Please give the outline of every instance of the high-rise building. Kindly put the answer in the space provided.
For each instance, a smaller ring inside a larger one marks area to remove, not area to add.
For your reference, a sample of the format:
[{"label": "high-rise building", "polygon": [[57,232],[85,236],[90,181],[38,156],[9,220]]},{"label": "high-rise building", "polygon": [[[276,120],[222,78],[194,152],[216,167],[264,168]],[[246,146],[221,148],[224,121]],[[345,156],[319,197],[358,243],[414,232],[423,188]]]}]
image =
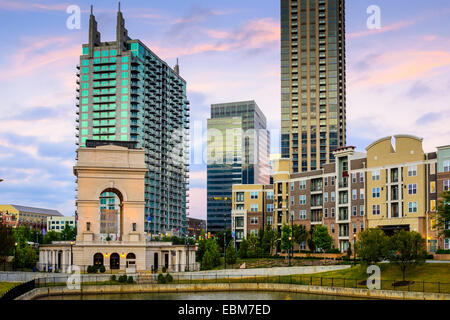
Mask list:
[{"label": "high-rise building", "polygon": [[281,152],[283,158],[291,158],[290,170],[294,173],[320,169],[325,163],[334,161],[332,151],[346,145],[346,99],[345,40],[345,10],[344,0],[281,0]]},{"label": "high-rise building", "polygon": [[269,163],[270,149],[270,137],[266,125],[266,118],[254,101],[246,101],[222,104],[215,104],[211,106],[211,118],[207,120],[208,124],[207,195],[207,232],[216,232],[231,228],[232,184],[268,184],[270,180],[270,167]]},{"label": "high-rise building", "polygon": [[[145,149],[145,160],[149,170],[145,183],[145,232],[151,236],[157,236],[161,234],[182,235],[186,234],[186,222],[188,179],[189,102],[186,97],[186,81],[180,76],[178,62],[173,70],[139,40],[134,40],[129,37],[122,14],[119,7],[117,18],[116,41],[102,42],[100,34],[97,29],[97,23],[91,9],[89,28],[89,43],[82,45],[82,53],[78,67],[77,110],[79,126],[77,126],[78,145],[85,148],[87,139],[100,142],[119,141],[134,143],[136,147]],[[106,191],[101,197],[101,205],[105,210],[114,209],[118,202]]]}]

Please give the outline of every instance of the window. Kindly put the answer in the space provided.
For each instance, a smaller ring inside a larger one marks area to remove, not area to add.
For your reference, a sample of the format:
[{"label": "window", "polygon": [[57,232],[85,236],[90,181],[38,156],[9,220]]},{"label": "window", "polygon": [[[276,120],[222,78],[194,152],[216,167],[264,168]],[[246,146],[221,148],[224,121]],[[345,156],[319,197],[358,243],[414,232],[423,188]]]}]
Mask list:
[{"label": "window", "polygon": [[251,212],[257,212],[258,210],[258,204],[251,204]]},{"label": "window", "polygon": [[258,199],[258,192],[251,192],[251,199]]},{"label": "window", "polygon": [[328,208],[325,208],[324,211],[324,218],[328,218]]},{"label": "window", "polygon": [[250,220],[250,224],[254,225],[258,224],[258,217],[251,217]]},{"label": "window", "polygon": [[450,172],[450,160],[444,160],[443,163],[443,171],[446,172]]},{"label": "window", "polygon": [[306,180],[302,180],[300,181],[299,182],[299,189],[301,190],[305,190],[306,188]]},{"label": "window", "polygon": [[352,192],[352,200],[357,200],[357,189],[353,189]]},{"label": "window", "polygon": [[269,191],[268,193],[267,191],[267,199],[272,200],[274,195],[274,192],[273,191]]},{"label": "window", "polygon": [[361,189],[360,192],[360,199],[363,200],[364,200],[364,189]]},{"label": "window", "polygon": [[335,232],[335,225],[333,224],[331,224],[331,233],[334,234]]},{"label": "window", "polygon": [[294,189],[294,184],[295,186],[294,182],[291,182],[290,185],[290,190],[293,191]]},{"label": "window", "polygon": [[358,207],[354,206],[352,208],[352,214],[353,216],[357,216],[357,208]]},{"label": "window", "polygon": [[331,192],[331,202],[335,202],[335,192]]},{"label": "window", "polygon": [[444,249],[446,250],[450,250],[450,238],[446,238],[448,239],[444,239]]},{"label": "window", "polygon": [[362,172],[359,173],[360,181],[362,184],[364,181],[364,173]]},{"label": "window", "polygon": [[334,218],[335,216],[335,208],[331,208],[331,217]]},{"label": "window", "polygon": [[133,232],[135,232],[137,227],[136,223],[134,223],[133,222],[132,227]]},{"label": "window", "polygon": [[256,236],[258,236],[258,230],[256,229],[252,229],[251,231],[250,229],[250,234]]},{"label": "window", "polygon": [[375,215],[379,215],[380,213],[380,205],[373,205],[372,208],[372,214]]},{"label": "window", "polygon": [[408,212],[411,213],[417,213],[417,202],[409,202],[408,205]]},{"label": "window", "polygon": [[379,181],[380,179],[380,170],[375,170],[373,171],[372,172],[372,180],[375,181]]},{"label": "window", "polygon": [[331,177],[331,185],[334,186],[335,184],[335,177],[333,177],[335,176]]},{"label": "window", "polygon": [[416,176],[417,176],[417,165],[413,165],[415,166],[408,166],[408,175],[409,177]]},{"label": "window", "polygon": [[324,180],[324,185],[325,187],[328,186],[328,177],[325,177]]},{"label": "window", "polygon": [[273,223],[273,217],[272,216],[268,216],[267,219],[267,224],[272,225]]},{"label": "window", "polygon": [[300,195],[299,200],[300,205],[306,205],[306,195]]},{"label": "window", "polygon": [[364,222],[361,222],[360,225],[360,231],[364,231]]},{"label": "window", "polygon": [[306,250],[306,241],[302,241],[300,244],[300,250]]},{"label": "window", "polygon": [[353,223],[353,234],[356,234],[357,232],[357,227],[356,223]]},{"label": "window", "polygon": [[372,191],[372,197],[375,198],[380,198],[380,188],[373,188]]},{"label": "window", "polygon": [[300,210],[300,212],[299,216],[301,220],[306,220],[306,210]]},{"label": "window", "polygon": [[324,202],[327,203],[328,201],[328,192],[325,192],[324,195]]},{"label": "window", "polygon": [[291,205],[294,205],[294,196],[292,196],[291,195],[290,200]]},{"label": "window", "polygon": [[408,194],[412,195],[413,194],[417,194],[417,184],[409,184],[408,187]]},{"label": "window", "polygon": [[435,193],[436,191],[436,185],[435,181],[431,181],[433,182],[430,182],[430,191],[431,193]]},{"label": "window", "polygon": [[430,203],[430,211],[434,212],[436,209],[436,200],[431,200]]},{"label": "window", "polygon": [[364,216],[365,214],[365,206],[364,205],[360,205],[360,216]]},{"label": "window", "polygon": [[352,183],[356,183],[357,181],[357,174],[356,173],[352,173]]},{"label": "window", "polygon": [[90,231],[91,224],[89,223],[91,222],[87,222],[86,225],[86,230],[89,231]]},{"label": "window", "polygon": [[237,192],[236,195],[236,202],[244,202],[244,192]]},{"label": "window", "polygon": [[444,180],[443,185],[444,192],[445,191],[449,191],[450,189],[450,180]]},{"label": "window", "polygon": [[267,212],[273,212],[274,210],[274,205],[272,204],[267,204]]}]

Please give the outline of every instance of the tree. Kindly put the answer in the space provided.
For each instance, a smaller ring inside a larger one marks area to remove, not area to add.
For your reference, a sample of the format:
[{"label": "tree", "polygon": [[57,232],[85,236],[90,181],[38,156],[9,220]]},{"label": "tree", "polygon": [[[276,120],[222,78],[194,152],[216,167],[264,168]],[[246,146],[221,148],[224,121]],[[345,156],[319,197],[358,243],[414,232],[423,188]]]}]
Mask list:
[{"label": "tree", "polygon": [[57,232],[52,230],[52,231],[47,232],[43,238],[43,243],[46,244],[50,244],[54,241],[61,241],[61,234]]},{"label": "tree", "polygon": [[400,268],[403,277],[403,281],[405,281],[406,273],[408,269],[413,267],[424,263],[427,254],[426,247],[426,242],[424,238],[423,239],[419,232],[411,231],[399,230],[401,231],[396,231],[394,235],[391,239],[390,263],[397,264]]},{"label": "tree", "polygon": [[238,256],[242,259],[244,259],[248,257],[248,253],[249,245],[248,241],[245,239],[243,239],[240,244],[239,250],[238,252]]},{"label": "tree", "polygon": [[328,250],[332,247],[333,243],[333,238],[329,235],[328,230],[325,226],[321,225],[316,225],[313,229],[311,240],[315,247],[324,251]]},{"label": "tree", "polygon": [[226,250],[226,263],[231,265],[236,263],[237,258],[237,254],[234,245],[233,240],[230,240]]},{"label": "tree", "polygon": [[35,267],[37,262],[38,262],[38,256],[35,250],[28,245],[26,245],[23,247],[18,245],[16,249],[16,251],[14,259],[14,265],[18,268],[31,268]]},{"label": "tree", "polygon": [[66,223],[66,224],[64,228],[61,232],[61,239],[64,241],[74,241],[76,237],[76,232],[75,228]]},{"label": "tree", "polygon": [[304,225],[298,225],[294,224],[293,227],[293,234],[294,242],[298,244],[300,249],[300,244],[307,239],[308,235],[308,231],[307,233],[306,228]]},{"label": "tree", "polygon": [[258,237],[253,234],[250,234],[248,237],[248,250],[247,254],[249,258],[255,258],[259,256],[260,254],[260,243]]},{"label": "tree", "polygon": [[13,250],[15,242],[15,238],[11,227],[8,227],[7,225],[0,223],[0,263],[4,263],[7,259],[8,256],[12,255]]},{"label": "tree", "polygon": [[264,236],[262,240],[262,245],[263,249],[271,255],[272,255],[272,249],[275,247],[278,240],[278,232],[274,229],[268,229],[264,232]]},{"label": "tree", "polygon": [[214,238],[217,240],[217,243],[220,249],[220,252],[224,252],[224,235],[226,235],[226,239],[225,239],[227,243],[232,239],[232,236],[231,229],[227,229],[224,231],[217,232],[217,233]]},{"label": "tree", "polygon": [[24,247],[26,246],[28,241],[33,241],[32,238],[32,234],[30,229],[28,225],[21,224],[23,225],[19,225],[15,230],[14,228],[14,236],[19,247]]},{"label": "tree", "polygon": [[203,256],[201,266],[202,270],[207,270],[212,269],[220,265],[220,254],[219,247],[216,240],[211,238],[206,241],[206,250],[204,255]]},{"label": "tree", "polygon": [[201,263],[204,255],[206,251],[206,241],[203,236],[202,238],[201,236],[201,240],[198,241],[198,247],[196,253],[196,261],[200,263]]},{"label": "tree", "polygon": [[378,263],[387,257],[389,252],[389,239],[383,231],[379,229],[368,229],[359,233],[355,248],[354,248],[359,258],[363,264],[367,266]]},{"label": "tree", "polygon": [[445,191],[440,195],[443,200],[439,200],[436,215],[436,229],[437,227],[439,237],[444,236],[444,238],[450,238],[450,191]]},{"label": "tree", "polygon": [[[292,229],[290,228],[292,227],[287,224],[285,224],[282,226],[281,235],[281,249],[286,250],[290,249],[293,245]],[[291,238],[290,240],[288,239]]]}]

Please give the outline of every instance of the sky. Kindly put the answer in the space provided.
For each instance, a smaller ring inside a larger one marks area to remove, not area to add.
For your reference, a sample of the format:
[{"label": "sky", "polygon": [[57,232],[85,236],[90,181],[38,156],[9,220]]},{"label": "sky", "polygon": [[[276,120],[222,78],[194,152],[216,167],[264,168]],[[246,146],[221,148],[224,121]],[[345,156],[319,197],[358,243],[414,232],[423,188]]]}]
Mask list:
[{"label": "sky", "polygon": [[[0,0],[0,97],[0,179],[0,202],[56,209],[66,215],[73,215],[75,208],[75,179],[72,168],[75,163],[76,71],[82,44],[88,41],[89,5],[94,4],[94,12],[103,41],[115,41],[116,1],[50,1]],[[347,145],[356,146],[361,152],[372,142],[382,137],[398,134],[411,134],[424,138],[424,152],[435,152],[437,146],[450,144],[450,5],[447,0],[346,0],[347,110]],[[127,0],[120,3],[130,37],[142,41],[172,67],[179,57],[181,75],[187,82],[187,94],[191,104],[191,128],[205,127],[211,104],[254,99],[265,114],[272,134],[271,153],[279,153],[280,105],[280,10],[279,0],[184,0],[148,1]],[[192,164],[190,175],[190,203],[189,216],[206,219],[206,164]],[[66,22],[70,15],[65,11],[71,4],[81,7],[81,29],[67,29]],[[371,5],[380,6],[381,29],[369,30],[367,8]],[[191,129],[191,146],[200,151],[205,143],[200,134]]]}]

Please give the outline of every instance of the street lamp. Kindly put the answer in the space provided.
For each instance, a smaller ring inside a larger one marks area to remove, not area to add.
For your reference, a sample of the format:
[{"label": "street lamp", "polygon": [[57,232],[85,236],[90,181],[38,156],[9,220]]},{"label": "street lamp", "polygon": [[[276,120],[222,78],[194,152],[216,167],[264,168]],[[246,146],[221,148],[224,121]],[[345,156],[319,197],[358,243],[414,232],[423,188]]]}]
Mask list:
[{"label": "street lamp", "polygon": [[354,265],[356,265],[356,235],[354,235],[353,242],[354,259]]},{"label": "street lamp", "polygon": [[[288,250],[288,256],[289,262],[289,266],[291,266],[291,259],[290,257],[291,245]],[[289,243],[291,244],[292,237],[290,235],[289,238]]]},{"label": "street lamp", "polygon": [[70,269],[72,273],[73,259],[73,253],[72,248],[75,243],[73,242],[75,241],[71,241],[70,244],[70,248],[71,250],[70,255],[71,253],[70,260]]},{"label": "street lamp", "polygon": [[14,261],[13,268],[15,271],[16,263],[16,252],[18,244],[19,243],[15,242],[14,247]]}]

